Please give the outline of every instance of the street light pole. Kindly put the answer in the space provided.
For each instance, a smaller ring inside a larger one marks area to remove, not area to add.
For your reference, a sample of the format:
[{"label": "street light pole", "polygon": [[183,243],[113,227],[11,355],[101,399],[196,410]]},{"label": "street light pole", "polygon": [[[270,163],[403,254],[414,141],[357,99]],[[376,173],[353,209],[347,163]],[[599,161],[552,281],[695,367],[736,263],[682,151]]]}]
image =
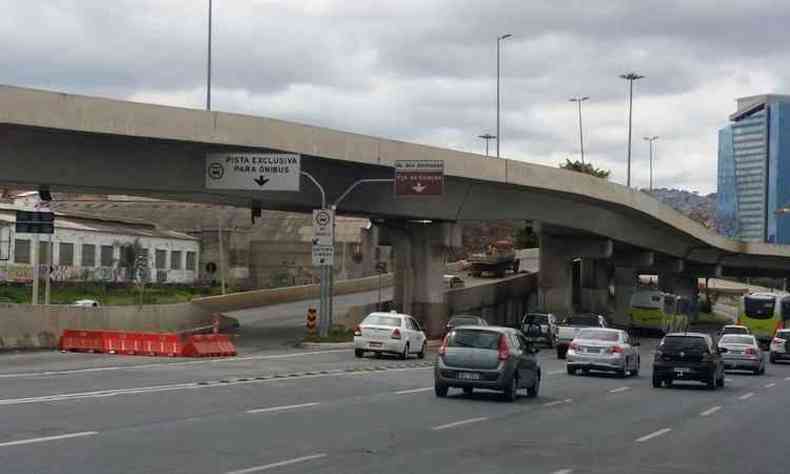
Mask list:
[{"label": "street light pole", "polygon": [[622,74],[618,77],[629,81],[629,108],[628,131],[627,165],[627,187],[630,188],[631,178],[631,152],[632,130],[632,111],[633,85],[634,81],[645,77],[631,71],[631,73],[626,74]]},{"label": "street light pole", "polygon": [[659,136],[651,136],[649,137],[643,137],[643,139],[649,142],[649,168],[650,174],[649,189],[652,193],[653,187],[653,148],[655,140],[659,139]]},{"label": "street light pole", "polygon": [[500,60],[501,42],[513,36],[510,33],[497,37],[497,108],[496,126],[497,128],[496,135],[496,146],[497,158],[500,158],[500,138],[501,134],[500,127],[500,110],[501,106],[500,99],[500,91],[501,73]]},{"label": "street light pole", "polygon": [[484,133],[486,134],[480,135],[479,134],[478,138],[484,139],[486,144],[485,153],[487,158],[489,155],[489,141],[496,138],[496,136],[488,133]]},{"label": "street light pole", "polygon": [[579,130],[580,142],[580,147],[581,163],[584,164],[584,156],[583,137],[582,114],[582,102],[589,99],[588,95],[582,97],[578,96],[569,99],[569,101],[578,103]]},{"label": "street light pole", "polygon": [[209,5],[208,18],[208,36],[207,59],[207,87],[206,106],[206,110],[211,110],[211,90],[212,68],[212,0],[209,0],[208,5]]}]

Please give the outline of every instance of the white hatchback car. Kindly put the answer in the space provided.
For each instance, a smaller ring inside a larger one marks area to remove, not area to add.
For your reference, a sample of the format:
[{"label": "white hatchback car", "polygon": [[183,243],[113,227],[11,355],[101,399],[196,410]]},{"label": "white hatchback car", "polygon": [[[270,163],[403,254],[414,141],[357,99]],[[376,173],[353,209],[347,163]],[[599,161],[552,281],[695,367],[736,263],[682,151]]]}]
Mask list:
[{"label": "white hatchback car", "polygon": [[362,357],[365,352],[372,352],[378,356],[384,353],[397,354],[402,359],[406,359],[411,354],[415,354],[420,358],[424,358],[426,350],[426,336],[418,322],[411,316],[394,312],[389,313],[383,312],[375,312],[368,315],[354,330],[354,352],[356,357]]}]

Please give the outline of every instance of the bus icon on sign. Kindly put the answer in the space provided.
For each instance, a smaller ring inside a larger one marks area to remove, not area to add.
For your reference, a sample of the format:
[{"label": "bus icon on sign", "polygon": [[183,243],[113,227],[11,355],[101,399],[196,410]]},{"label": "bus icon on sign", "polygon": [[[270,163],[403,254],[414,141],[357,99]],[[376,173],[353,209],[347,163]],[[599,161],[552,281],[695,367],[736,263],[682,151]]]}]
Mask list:
[{"label": "bus icon on sign", "polygon": [[208,173],[209,177],[216,180],[221,179],[224,175],[224,168],[222,164],[217,162],[209,164]]}]

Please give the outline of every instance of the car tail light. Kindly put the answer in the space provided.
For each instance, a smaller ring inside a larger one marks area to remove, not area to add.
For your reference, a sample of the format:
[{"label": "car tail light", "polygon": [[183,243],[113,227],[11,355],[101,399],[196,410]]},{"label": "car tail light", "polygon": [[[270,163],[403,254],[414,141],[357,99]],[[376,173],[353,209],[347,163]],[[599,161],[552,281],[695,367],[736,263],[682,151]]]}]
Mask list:
[{"label": "car tail light", "polygon": [[749,356],[754,356],[756,355],[756,351],[752,348],[750,347],[745,349],[745,354]]},{"label": "car tail light", "polygon": [[445,335],[443,339],[442,343],[437,353],[441,356],[445,355],[447,350],[448,344],[449,335]]},{"label": "car tail light", "polygon": [[624,349],[622,347],[615,345],[609,348],[609,350],[610,353],[623,353],[624,351]]},{"label": "car tail light", "polygon": [[786,341],[778,336],[776,336],[772,339],[772,343],[777,344],[781,344],[785,342]]},{"label": "car tail light", "polygon": [[572,341],[569,345],[569,350],[577,350],[579,349],[579,345],[577,343],[573,342]]},{"label": "car tail light", "polygon": [[395,328],[392,333],[391,336],[392,339],[401,339],[401,333],[399,329],[397,328]]},{"label": "car tail light", "polygon": [[362,329],[358,326],[355,326],[353,331],[353,335],[356,336],[360,336],[362,335],[361,330]]},{"label": "car tail light", "polygon": [[505,335],[501,335],[499,340],[498,351],[498,360],[505,360],[509,359],[510,355],[509,346]]}]

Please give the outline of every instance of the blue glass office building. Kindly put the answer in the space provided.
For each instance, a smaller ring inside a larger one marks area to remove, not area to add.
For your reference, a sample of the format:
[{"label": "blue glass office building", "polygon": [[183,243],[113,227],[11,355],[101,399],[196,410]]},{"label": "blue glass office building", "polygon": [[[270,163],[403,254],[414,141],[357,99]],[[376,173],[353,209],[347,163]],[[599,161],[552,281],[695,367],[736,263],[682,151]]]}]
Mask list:
[{"label": "blue glass office building", "polygon": [[777,213],[777,209],[790,207],[790,96],[780,95],[762,95],[737,99],[738,110],[730,116],[730,124],[719,131],[718,170],[718,216],[720,232],[738,240],[790,244],[790,213]]}]

